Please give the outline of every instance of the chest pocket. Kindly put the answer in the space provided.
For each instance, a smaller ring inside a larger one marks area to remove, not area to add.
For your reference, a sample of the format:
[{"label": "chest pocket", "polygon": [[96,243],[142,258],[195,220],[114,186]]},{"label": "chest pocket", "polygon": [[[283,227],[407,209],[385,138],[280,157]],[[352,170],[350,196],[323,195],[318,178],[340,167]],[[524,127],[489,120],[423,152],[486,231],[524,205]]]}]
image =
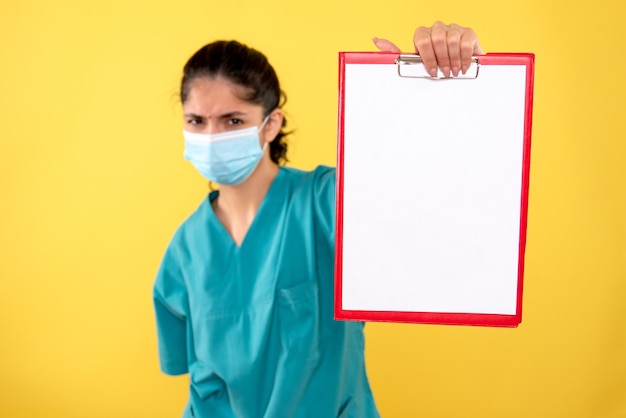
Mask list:
[{"label": "chest pocket", "polygon": [[293,349],[304,350],[310,349],[316,347],[319,341],[320,333],[320,319],[319,314],[318,291],[317,283],[314,281],[308,281],[290,288],[278,290],[278,308],[281,340],[285,346]]},{"label": "chest pocket", "polygon": [[310,280],[292,287],[284,289],[278,289],[277,297],[281,339],[286,346],[296,349],[304,350],[308,348],[316,348],[332,337],[341,324],[333,320],[331,315],[324,315],[320,308],[319,284],[314,280]]}]

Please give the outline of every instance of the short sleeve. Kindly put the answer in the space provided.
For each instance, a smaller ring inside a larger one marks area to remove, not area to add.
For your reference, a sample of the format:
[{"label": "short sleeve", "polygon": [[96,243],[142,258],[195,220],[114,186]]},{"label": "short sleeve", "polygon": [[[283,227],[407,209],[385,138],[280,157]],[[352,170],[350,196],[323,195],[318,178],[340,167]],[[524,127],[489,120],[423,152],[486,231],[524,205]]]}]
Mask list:
[{"label": "short sleeve", "polygon": [[187,320],[188,304],[187,291],[184,282],[180,265],[175,255],[176,251],[171,243],[163,259],[156,278],[153,291],[153,297],[156,319],[160,367],[164,373],[172,375],[180,375],[188,372],[187,345]]},{"label": "short sleeve", "polygon": [[334,246],[335,236],[336,202],[336,172],[334,168],[323,166],[316,168],[316,181],[315,194],[317,222],[323,235],[331,246]]}]

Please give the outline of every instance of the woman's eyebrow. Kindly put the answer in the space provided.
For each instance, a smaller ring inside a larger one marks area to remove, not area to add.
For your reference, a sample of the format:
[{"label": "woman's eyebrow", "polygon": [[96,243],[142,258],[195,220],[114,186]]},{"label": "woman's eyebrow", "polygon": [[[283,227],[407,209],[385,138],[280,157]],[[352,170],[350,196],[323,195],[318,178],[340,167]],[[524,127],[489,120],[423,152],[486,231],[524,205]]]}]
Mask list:
[{"label": "woman's eyebrow", "polygon": [[205,119],[204,118],[204,116],[193,113],[184,113],[184,117],[193,118]]},{"label": "woman's eyebrow", "polygon": [[234,112],[230,112],[222,114],[223,115],[218,116],[219,118],[224,119],[239,116],[247,116],[247,113],[240,111],[232,111]]},{"label": "woman's eyebrow", "polygon": [[[239,116],[247,116],[247,112],[237,111],[233,111],[231,112],[227,112],[216,117],[222,119],[229,118]],[[186,113],[184,113],[184,117],[205,119],[206,117],[202,115],[197,114],[190,112]]]}]

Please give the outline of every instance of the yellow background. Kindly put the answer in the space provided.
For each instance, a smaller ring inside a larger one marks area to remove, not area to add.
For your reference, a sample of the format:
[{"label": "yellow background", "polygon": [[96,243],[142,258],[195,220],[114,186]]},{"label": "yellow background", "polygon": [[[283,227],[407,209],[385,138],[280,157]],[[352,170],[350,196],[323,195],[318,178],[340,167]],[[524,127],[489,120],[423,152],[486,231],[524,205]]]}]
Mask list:
[{"label": "yellow background", "polygon": [[[180,116],[176,95],[182,64],[198,47],[217,38],[237,38],[266,53],[276,68],[289,97],[287,108],[291,128],[297,129],[290,148],[292,165],[304,168],[335,162],[337,75],[338,50],[373,50],[371,36],[387,37],[410,52],[413,28],[439,19],[475,27],[487,52],[536,52],[535,104],[523,322],[517,330],[419,325],[367,324],[367,362],[372,385],[383,417],[626,418],[626,148],[624,52],[626,6],[616,0],[603,2],[455,0],[437,2],[394,0],[164,1],[2,0],[0,12],[0,417],[177,417],[187,397],[186,377],[170,378],[159,373],[150,289],[160,258],[175,228],[199,203],[208,185],[183,158]],[[395,146],[390,137],[381,146]]]}]

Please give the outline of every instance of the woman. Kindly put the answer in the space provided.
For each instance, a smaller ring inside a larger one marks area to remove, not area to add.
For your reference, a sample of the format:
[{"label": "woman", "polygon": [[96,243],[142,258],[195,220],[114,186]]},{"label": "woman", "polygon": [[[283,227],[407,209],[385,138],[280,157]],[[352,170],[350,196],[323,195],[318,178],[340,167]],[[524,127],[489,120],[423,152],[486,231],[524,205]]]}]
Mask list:
[{"label": "woman", "polygon": [[[167,374],[190,373],[191,389],[185,417],[378,417],[365,371],[364,358],[363,323],[333,321],[333,292],[335,169],[322,166],[309,173],[279,165],[287,159],[280,85],[273,69],[262,54],[239,43],[219,41],[202,47],[185,65],[180,94],[184,112],[185,156],[207,179],[220,185],[177,230],[166,252],[154,286],[161,366]],[[439,67],[447,77],[467,70],[471,56],[483,53],[472,29],[436,22],[432,27],[415,30],[414,45],[431,74]],[[380,50],[400,52],[397,46],[386,40],[373,38]]]}]

